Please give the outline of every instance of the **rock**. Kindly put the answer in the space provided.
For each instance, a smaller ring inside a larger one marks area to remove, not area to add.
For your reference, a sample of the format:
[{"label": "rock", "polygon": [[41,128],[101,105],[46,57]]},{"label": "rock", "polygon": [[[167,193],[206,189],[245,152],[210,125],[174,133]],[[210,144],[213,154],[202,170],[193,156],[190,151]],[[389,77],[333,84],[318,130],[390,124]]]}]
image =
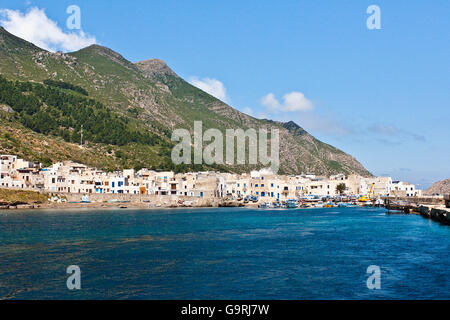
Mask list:
[{"label": "rock", "polygon": [[0,110],[8,113],[15,113],[15,111],[9,106],[4,104],[0,104]]},{"label": "rock", "polygon": [[435,221],[439,222],[445,225],[450,225],[450,215],[448,211],[439,209],[435,209],[433,208],[430,213],[430,218]]},{"label": "rock", "polygon": [[33,209],[34,207],[34,205],[26,204],[21,204],[23,205],[18,205],[16,206],[18,210],[19,209]]},{"label": "rock", "polygon": [[425,196],[426,195],[430,195],[437,194],[444,195],[450,193],[450,178],[441,181],[435,182],[431,187],[424,191]]}]

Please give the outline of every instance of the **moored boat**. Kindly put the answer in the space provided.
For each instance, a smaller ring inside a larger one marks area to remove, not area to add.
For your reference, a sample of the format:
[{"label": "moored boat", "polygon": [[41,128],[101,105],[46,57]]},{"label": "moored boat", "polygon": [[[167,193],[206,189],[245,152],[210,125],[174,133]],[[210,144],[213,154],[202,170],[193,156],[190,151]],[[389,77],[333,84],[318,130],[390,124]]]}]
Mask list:
[{"label": "moored boat", "polygon": [[286,208],[297,208],[297,200],[293,199],[288,199],[290,200],[286,200]]}]

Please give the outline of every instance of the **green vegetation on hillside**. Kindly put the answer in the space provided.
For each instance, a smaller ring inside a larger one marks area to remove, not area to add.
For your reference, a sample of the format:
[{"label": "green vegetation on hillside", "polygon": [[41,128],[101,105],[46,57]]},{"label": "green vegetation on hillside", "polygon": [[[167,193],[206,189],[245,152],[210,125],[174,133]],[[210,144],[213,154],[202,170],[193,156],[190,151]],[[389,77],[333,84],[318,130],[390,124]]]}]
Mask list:
[{"label": "green vegetation on hillside", "polygon": [[61,81],[57,81],[49,79],[43,81],[44,84],[50,86],[71,90],[79,93],[83,95],[87,96],[89,95],[87,91],[81,87],[65,82]]},{"label": "green vegetation on hillside", "polygon": [[0,76],[0,102],[9,105],[16,113],[16,118],[25,126],[36,132],[48,135],[61,136],[66,142],[80,142],[81,135],[80,128],[83,124],[83,133],[86,140],[98,143],[103,143],[115,145],[123,145],[134,142],[149,145],[166,144],[161,138],[148,132],[143,127],[134,129],[129,124],[129,120],[113,112],[98,101],[64,91],[60,89],[40,84],[27,82],[17,82],[9,81]]}]

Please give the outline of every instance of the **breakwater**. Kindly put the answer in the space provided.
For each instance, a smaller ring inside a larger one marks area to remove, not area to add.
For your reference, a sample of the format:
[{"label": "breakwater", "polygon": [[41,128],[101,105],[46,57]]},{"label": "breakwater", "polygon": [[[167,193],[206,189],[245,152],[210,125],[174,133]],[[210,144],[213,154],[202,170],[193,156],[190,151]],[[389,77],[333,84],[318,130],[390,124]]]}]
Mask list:
[{"label": "breakwater", "polygon": [[414,204],[418,206],[421,205],[444,205],[445,201],[444,202],[444,198],[440,197],[424,196],[420,196],[422,197],[382,197],[382,198],[385,202],[385,204],[392,203],[402,203],[402,202],[410,204]]},{"label": "breakwater", "polygon": [[423,217],[440,223],[444,225],[450,225],[450,209],[446,208],[440,204],[437,205],[433,204],[421,204],[415,201],[409,201],[401,200],[401,201],[389,199],[385,199],[385,206],[387,210],[391,213],[401,212],[407,214],[419,214]]},{"label": "breakwater", "polygon": [[416,208],[415,207],[415,211],[421,215],[422,217],[433,220],[445,225],[450,225],[450,210],[445,208],[434,208],[427,206],[420,206]]}]

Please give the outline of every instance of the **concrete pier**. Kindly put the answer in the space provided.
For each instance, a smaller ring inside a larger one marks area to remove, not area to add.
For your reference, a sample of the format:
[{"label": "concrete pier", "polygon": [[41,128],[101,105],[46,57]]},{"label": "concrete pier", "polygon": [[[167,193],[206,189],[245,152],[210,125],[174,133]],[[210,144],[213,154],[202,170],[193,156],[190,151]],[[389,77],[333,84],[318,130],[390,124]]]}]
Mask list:
[{"label": "concrete pier", "polygon": [[418,214],[425,218],[438,222],[444,225],[450,225],[450,209],[445,207],[443,204],[443,199],[438,200],[434,198],[428,198],[422,202],[420,198],[405,199],[400,200],[391,198],[385,198],[385,207],[392,213]]},{"label": "concrete pier", "polygon": [[425,206],[420,206],[416,209],[417,211],[422,217],[427,218],[445,225],[450,225],[450,210],[447,208],[440,207],[438,208],[430,206],[427,206],[423,205]]}]

